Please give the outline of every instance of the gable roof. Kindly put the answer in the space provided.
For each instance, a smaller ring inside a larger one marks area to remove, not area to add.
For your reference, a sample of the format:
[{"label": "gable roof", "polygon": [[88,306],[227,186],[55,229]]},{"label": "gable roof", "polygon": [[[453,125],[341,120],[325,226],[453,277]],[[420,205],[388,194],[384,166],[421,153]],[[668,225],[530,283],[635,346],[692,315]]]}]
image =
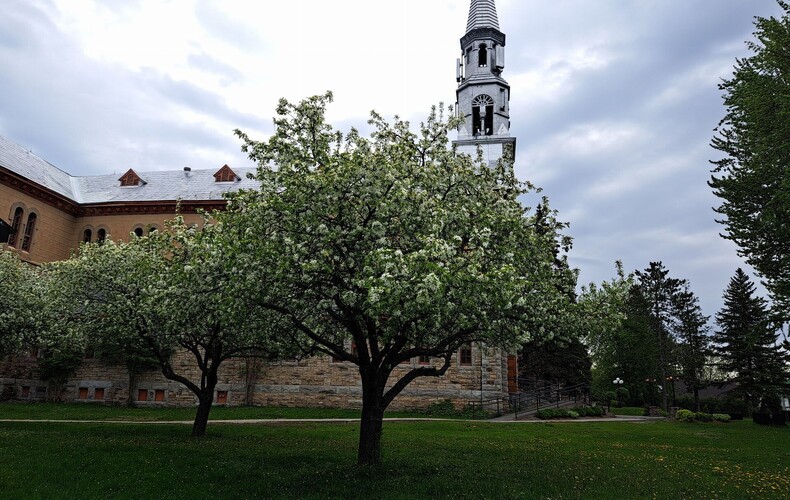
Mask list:
[{"label": "gable roof", "polygon": [[56,193],[67,198],[74,200],[75,196],[72,181],[72,176],[39,157],[26,148],[21,146],[0,134],[0,167],[4,167],[12,172]]},{"label": "gable roof", "polygon": [[[255,174],[255,168],[237,168],[234,172],[237,176],[237,182],[227,183],[215,183],[214,169],[196,170],[166,170],[145,172],[143,176],[145,180],[134,188],[122,187],[117,174],[86,176],[72,176],[37,156],[28,150],[0,134],[0,167],[73,201],[79,204],[93,204],[127,202],[146,202],[187,200],[222,200],[225,193],[242,189],[255,189],[259,187],[258,180],[246,178],[248,173]],[[133,174],[140,177],[138,173],[131,169],[121,177]]]}]

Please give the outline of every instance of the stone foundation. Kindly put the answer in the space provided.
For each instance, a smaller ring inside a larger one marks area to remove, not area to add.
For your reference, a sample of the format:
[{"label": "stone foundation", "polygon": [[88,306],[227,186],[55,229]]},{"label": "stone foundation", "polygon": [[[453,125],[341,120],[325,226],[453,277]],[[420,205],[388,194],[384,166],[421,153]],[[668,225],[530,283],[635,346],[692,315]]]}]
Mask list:
[{"label": "stone foundation", "polygon": [[[317,356],[305,360],[285,362],[267,363],[256,360],[234,359],[224,362],[220,370],[214,404],[234,406],[249,404],[261,406],[360,408],[362,403],[362,394],[357,367],[351,363],[337,362],[326,356]],[[131,389],[129,374],[125,367],[107,364],[98,359],[86,359],[76,373],[59,392],[36,376],[37,359],[33,357],[12,357],[0,363],[0,393],[4,398],[30,401],[59,400],[69,402],[124,404],[131,398],[139,406],[192,406],[198,403],[192,392],[179,383],[167,380],[157,370],[135,376]],[[422,377],[412,382],[390,405],[390,409],[400,410],[425,408],[438,401],[450,399],[459,407],[472,400],[508,397],[507,356],[499,349],[483,349],[474,346],[471,363],[462,365],[459,356],[454,356],[452,366],[442,378]],[[191,354],[177,353],[173,361],[176,372],[199,384],[200,376]],[[420,366],[416,358],[395,368],[390,379],[392,385],[412,368]]]}]

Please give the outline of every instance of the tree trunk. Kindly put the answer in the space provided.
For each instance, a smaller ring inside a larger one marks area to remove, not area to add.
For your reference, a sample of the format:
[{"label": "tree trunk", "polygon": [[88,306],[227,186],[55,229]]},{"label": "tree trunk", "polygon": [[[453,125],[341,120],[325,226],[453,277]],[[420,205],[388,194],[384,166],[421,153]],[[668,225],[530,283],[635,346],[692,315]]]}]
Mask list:
[{"label": "tree trunk", "polygon": [[695,411],[699,412],[700,410],[701,412],[700,405],[701,407],[700,402],[699,389],[695,384],[694,391],[694,399]]},{"label": "tree trunk", "polygon": [[128,389],[127,406],[131,407],[135,406],[135,401],[133,393],[136,382],[136,373],[132,370],[128,370]]},{"label": "tree trunk", "polygon": [[201,437],[205,436],[209,414],[213,403],[213,387],[209,390],[204,391],[199,397],[199,403],[197,413],[194,422],[192,432],[192,437]]},{"label": "tree trunk", "polygon": [[374,377],[367,377],[363,376],[363,404],[360,428],[358,455],[358,466],[377,465],[381,463],[381,444],[384,409],[383,394],[379,389]]}]

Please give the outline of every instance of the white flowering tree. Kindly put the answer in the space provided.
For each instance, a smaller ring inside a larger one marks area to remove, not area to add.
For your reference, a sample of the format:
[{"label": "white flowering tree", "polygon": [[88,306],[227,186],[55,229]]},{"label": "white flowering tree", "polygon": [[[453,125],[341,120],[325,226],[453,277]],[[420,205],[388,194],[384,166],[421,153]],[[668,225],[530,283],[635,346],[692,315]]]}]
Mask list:
[{"label": "white flowering tree", "polygon": [[[134,237],[128,242],[110,242],[82,246],[78,255],[69,260],[53,265],[52,271],[64,288],[61,298],[63,308],[71,307],[69,320],[82,331],[87,342],[115,346],[130,353],[146,351],[156,360],[164,376],[187,387],[199,401],[192,434],[197,437],[205,434],[221,363],[233,357],[273,357],[278,347],[267,335],[276,324],[250,311],[247,301],[250,285],[243,270],[227,258],[223,237],[223,228],[206,220],[202,229],[184,224],[182,218],[176,218],[166,229],[141,238]],[[172,363],[173,354],[185,351],[194,364],[188,366]],[[196,379],[188,374],[196,371],[200,376]]]},{"label": "white flowering tree", "polygon": [[[279,314],[291,324],[283,333],[304,352],[319,352],[358,365],[363,399],[358,458],[359,465],[380,463],[383,413],[393,399],[417,377],[439,377],[446,373],[458,348],[472,342],[512,348],[551,329],[543,326],[560,321],[571,299],[560,291],[575,283],[575,272],[554,267],[555,231],[536,231],[535,220],[517,199],[532,189],[514,178],[511,159],[492,168],[450,149],[447,134],[458,124],[455,118],[444,120],[440,106],[414,134],[406,121],[390,124],[374,113],[371,122],[376,131],[367,139],[354,130],[344,136],[325,123],[324,114],[331,93],[294,104],[282,100],[277,108],[276,133],[266,142],[256,142],[237,130],[245,144],[243,148],[259,166],[260,191],[240,193],[231,200],[223,221],[238,230],[236,258],[255,279],[259,307]],[[396,366],[417,356],[430,357],[431,365],[412,368],[400,377],[391,378]],[[541,227],[560,227],[548,214]]]},{"label": "white flowering tree", "polygon": [[27,346],[34,346],[37,342],[37,337],[40,330],[41,286],[38,272],[34,267],[19,260],[15,253],[0,249],[0,358],[17,352]]}]

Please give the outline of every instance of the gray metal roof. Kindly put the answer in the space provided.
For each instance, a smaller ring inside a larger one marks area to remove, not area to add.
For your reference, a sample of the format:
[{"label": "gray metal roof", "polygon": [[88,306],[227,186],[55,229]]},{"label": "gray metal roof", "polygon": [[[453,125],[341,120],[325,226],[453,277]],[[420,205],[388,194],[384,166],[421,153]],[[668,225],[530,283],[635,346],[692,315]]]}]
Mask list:
[{"label": "gray metal roof", "polygon": [[241,189],[254,189],[259,187],[258,180],[247,179],[247,173],[254,172],[255,168],[232,169],[242,179],[235,182],[215,182],[214,173],[218,170],[162,171],[136,172],[145,183],[138,186],[121,187],[118,174],[96,176],[74,177],[78,197],[75,201],[82,204],[181,200],[222,200],[224,193]]},{"label": "gray metal roof", "polygon": [[471,2],[467,27],[467,33],[475,29],[484,28],[491,28],[499,30],[498,18],[495,4],[495,0],[472,0]]},{"label": "gray metal roof", "polygon": [[72,180],[72,176],[37,156],[30,151],[0,134],[0,166],[1,166],[54,192],[73,200],[75,196]]},{"label": "gray metal roof", "polygon": [[233,182],[215,182],[214,175],[220,168],[185,171],[181,170],[169,170],[142,172],[136,172],[145,182],[138,186],[121,187],[118,174],[91,176],[72,176],[37,156],[28,150],[0,134],[0,166],[74,201],[81,204],[187,200],[222,200],[225,193],[242,189],[254,189],[260,186],[257,180],[247,178],[247,173],[255,173],[255,168],[231,168],[241,180]]}]

